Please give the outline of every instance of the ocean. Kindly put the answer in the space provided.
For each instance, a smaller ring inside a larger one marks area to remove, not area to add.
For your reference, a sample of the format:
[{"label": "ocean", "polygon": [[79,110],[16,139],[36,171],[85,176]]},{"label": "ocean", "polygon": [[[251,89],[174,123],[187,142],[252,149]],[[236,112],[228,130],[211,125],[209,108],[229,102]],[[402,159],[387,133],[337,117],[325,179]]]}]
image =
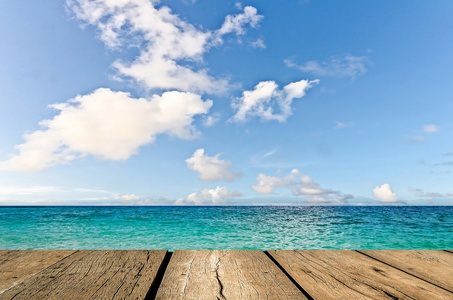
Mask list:
[{"label": "ocean", "polygon": [[446,206],[338,207],[313,206],[309,207],[264,207],[0,207],[0,249],[205,249],[403,249],[453,249],[453,207]]}]

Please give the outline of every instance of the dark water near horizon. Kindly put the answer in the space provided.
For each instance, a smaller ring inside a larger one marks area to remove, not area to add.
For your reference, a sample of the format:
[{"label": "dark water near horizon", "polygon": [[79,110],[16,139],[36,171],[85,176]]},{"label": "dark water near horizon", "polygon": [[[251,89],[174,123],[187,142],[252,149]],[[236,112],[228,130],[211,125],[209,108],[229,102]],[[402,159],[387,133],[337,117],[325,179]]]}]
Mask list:
[{"label": "dark water near horizon", "polygon": [[204,249],[453,249],[453,206],[439,206],[421,207],[417,206],[379,207],[267,207],[0,207],[0,249]]}]

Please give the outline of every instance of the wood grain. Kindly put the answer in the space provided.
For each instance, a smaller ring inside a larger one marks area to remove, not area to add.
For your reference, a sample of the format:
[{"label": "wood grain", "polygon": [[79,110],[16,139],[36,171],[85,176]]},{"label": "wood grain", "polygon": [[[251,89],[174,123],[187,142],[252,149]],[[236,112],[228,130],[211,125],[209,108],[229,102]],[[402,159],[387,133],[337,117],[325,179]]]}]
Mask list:
[{"label": "wood grain", "polygon": [[357,252],[363,253],[399,269],[442,287],[453,293],[453,255],[440,250],[361,250]]},{"label": "wood grain", "polygon": [[269,251],[274,258],[289,274],[297,282],[315,299],[443,299],[453,299],[453,294],[445,290],[357,252],[350,250],[307,250],[301,251],[283,250]]},{"label": "wood grain", "polygon": [[[4,250],[0,256],[0,266],[4,263],[5,263],[18,257],[25,255],[25,252],[28,252],[28,250]],[[30,251],[32,251],[31,249]]]},{"label": "wood grain", "polygon": [[166,251],[129,250],[95,251],[78,251],[39,273],[1,294],[0,299],[117,299],[144,299],[163,261]]},{"label": "wood grain", "polygon": [[1,256],[2,256],[8,253],[14,251],[18,251],[16,250],[0,250],[0,258],[1,260]]},{"label": "wood grain", "polygon": [[59,261],[75,252],[75,250],[33,250],[27,251],[13,250],[4,253],[0,257],[0,294],[10,288]]},{"label": "wood grain", "polygon": [[178,250],[173,253],[157,295],[156,299],[192,299],[196,300],[211,299],[217,300],[236,299],[307,299],[273,262],[268,258],[264,252],[256,250],[203,250],[199,251],[189,250]]}]

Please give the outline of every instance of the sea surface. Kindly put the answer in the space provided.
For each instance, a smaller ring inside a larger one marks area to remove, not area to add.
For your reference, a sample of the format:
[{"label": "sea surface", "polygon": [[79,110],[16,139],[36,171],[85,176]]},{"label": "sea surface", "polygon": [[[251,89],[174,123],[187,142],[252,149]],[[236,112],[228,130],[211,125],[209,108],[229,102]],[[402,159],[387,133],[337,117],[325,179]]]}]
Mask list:
[{"label": "sea surface", "polygon": [[0,207],[0,249],[204,249],[453,249],[453,206],[411,207],[324,207],[314,206],[312,207]]}]

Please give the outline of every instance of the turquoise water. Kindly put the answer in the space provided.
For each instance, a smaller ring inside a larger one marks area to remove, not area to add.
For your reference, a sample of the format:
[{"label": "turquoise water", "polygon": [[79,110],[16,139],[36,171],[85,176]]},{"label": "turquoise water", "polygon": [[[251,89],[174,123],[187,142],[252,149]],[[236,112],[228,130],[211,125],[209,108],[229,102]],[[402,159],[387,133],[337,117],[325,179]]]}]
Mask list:
[{"label": "turquoise water", "polygon": [[453,207],[0,207],[0,249],[202,249],[453,249]]}]

